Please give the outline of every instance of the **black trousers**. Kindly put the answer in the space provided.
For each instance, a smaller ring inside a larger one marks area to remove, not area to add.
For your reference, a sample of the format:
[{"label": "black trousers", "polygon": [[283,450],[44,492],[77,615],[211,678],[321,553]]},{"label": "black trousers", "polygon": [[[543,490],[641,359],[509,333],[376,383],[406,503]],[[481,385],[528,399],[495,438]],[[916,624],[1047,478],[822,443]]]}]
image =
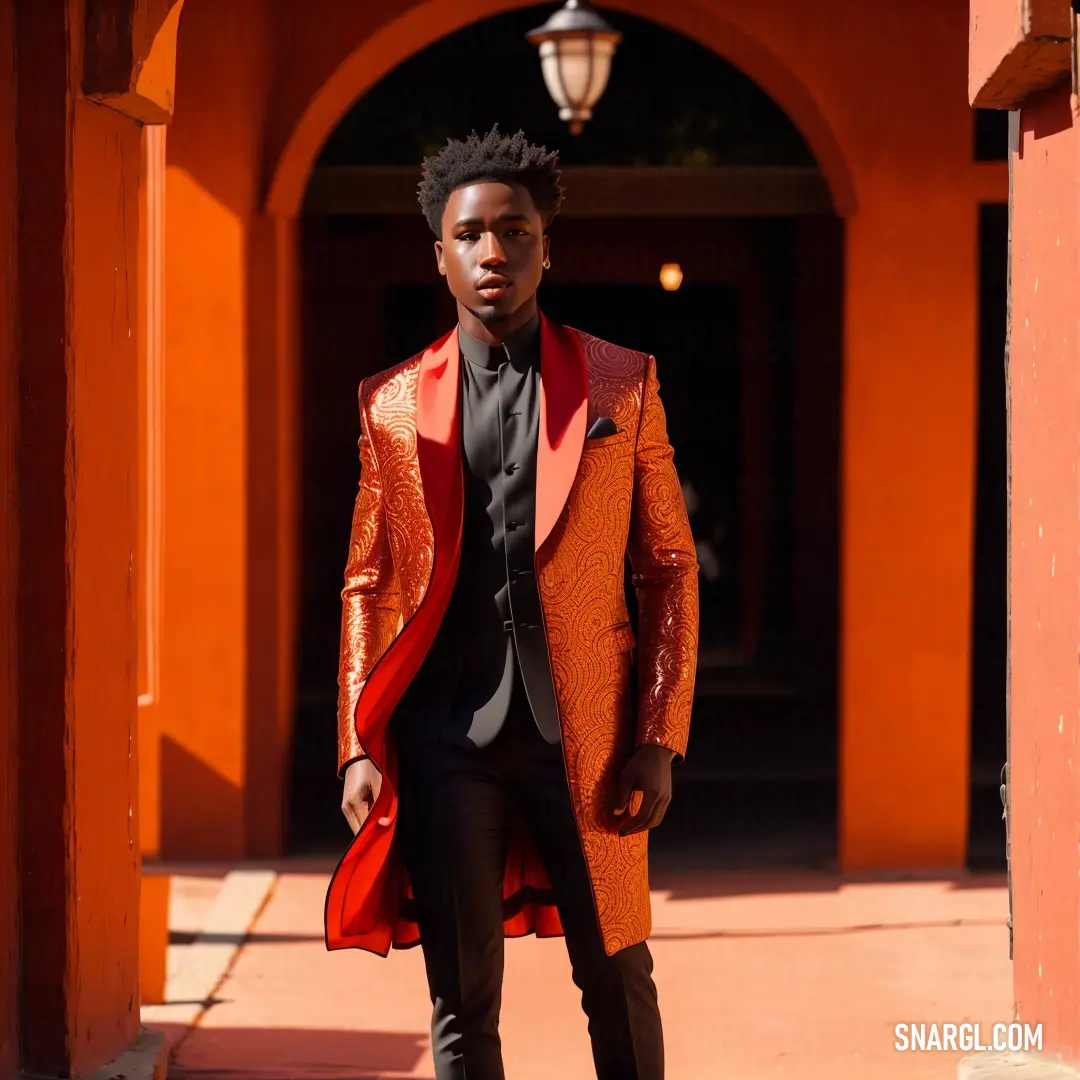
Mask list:
[{"label": "black trousers", "polygon": [[[574,820],[560,748],[544,742],[520,694],[515,694],[514,708],[493,744],[482,749],[442,745],[416,749],[400,762],[398,838],[412,884],[433,1011],[431,1030],[437,1080],[504,1080],[499,1024],[504,963],[502,886],[510,812],[520,813],[532,834],[554,890],[575,983],[581,992],[598,1080],[662,1080],[664,1069],[663,1037],[650,951],[644,941],[607,957],[600,937],[588,874]],[[541,1021],[538,1016],[537,1053],[543,1053]]]}]

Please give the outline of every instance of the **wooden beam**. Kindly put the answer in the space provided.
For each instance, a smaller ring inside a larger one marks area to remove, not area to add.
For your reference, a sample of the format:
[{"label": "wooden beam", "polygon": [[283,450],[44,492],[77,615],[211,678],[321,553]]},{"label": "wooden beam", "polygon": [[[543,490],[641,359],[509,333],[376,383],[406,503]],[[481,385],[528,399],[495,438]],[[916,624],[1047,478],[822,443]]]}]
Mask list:
[{"label": "wooden beam", "polygon": [[973,107],[1016,110],[1031,96],[1054,86],[1070,76],[1073,21],[1070,0],[971,0],[969,30],[969,102]]},{"label": "wooden beam", "polygon": [[[568,195],[559,216],[594,217],[700,217],[797,216],[834,213],[829,190],[818,168],[760,167],[563,167],[561,176]],[[415,214],[420,210],[415,195],[421,172],[413,166],[365,166],[317,168],[310,181],[303,211],[313,216]]]}]

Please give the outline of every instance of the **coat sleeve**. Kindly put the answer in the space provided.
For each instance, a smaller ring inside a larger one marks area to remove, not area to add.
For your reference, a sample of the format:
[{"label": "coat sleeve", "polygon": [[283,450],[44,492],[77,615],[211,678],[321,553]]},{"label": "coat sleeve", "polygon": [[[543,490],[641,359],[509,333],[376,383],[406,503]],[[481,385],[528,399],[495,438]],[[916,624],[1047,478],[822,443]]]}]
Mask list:
[{"label": "coat sleeve", "polygon": [[698,570],[696,550],[668,436],[654,359],[650,357],[646,365],[640,424],[637,441],[632,517],[628,549],[638,603],[638,659],[639,683],[637,745],[655,744],[670,748],[681,762],[687,747],[696,675],[699,623]]},{"label": "coat sleeve", "polygon": [[355,502],[342,598],[343,606],[338,677],[338,773],[341,777],[350,763],[365,754],[356,721],[356,706],[365,681],[378,658],[386,651],[396,634],[400,617],[400,592],[389,543],[384,504],[384,489],[378,463],[370,435],[370,422],[362,383],[360,388],[359,489]]}]

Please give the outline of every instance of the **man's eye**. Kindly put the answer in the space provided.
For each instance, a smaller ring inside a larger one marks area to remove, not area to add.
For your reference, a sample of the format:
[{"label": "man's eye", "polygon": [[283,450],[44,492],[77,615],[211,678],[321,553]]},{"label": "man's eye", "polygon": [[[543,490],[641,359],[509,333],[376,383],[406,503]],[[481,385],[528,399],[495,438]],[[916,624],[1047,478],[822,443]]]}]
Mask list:
[{"label": "man's eye", "polygon": [[466,233],[460,235],[458,239],[462,241],[474,241],[478,239],[478,234],[474,233]]}]

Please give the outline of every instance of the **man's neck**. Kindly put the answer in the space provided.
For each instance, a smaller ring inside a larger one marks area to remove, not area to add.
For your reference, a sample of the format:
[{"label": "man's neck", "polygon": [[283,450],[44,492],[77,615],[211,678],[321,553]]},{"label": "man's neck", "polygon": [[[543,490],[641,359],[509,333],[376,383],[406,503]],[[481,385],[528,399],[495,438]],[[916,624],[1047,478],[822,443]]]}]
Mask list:
[{"label": "man's neck", "polygon": [[490,347],[498,348],[524,328],[536,320],[538,313],[538,307],[535,296],[504,320],[486,323],[479,318],[459,301],[457,305],[459,317],[459,325],[470,337]]}]

